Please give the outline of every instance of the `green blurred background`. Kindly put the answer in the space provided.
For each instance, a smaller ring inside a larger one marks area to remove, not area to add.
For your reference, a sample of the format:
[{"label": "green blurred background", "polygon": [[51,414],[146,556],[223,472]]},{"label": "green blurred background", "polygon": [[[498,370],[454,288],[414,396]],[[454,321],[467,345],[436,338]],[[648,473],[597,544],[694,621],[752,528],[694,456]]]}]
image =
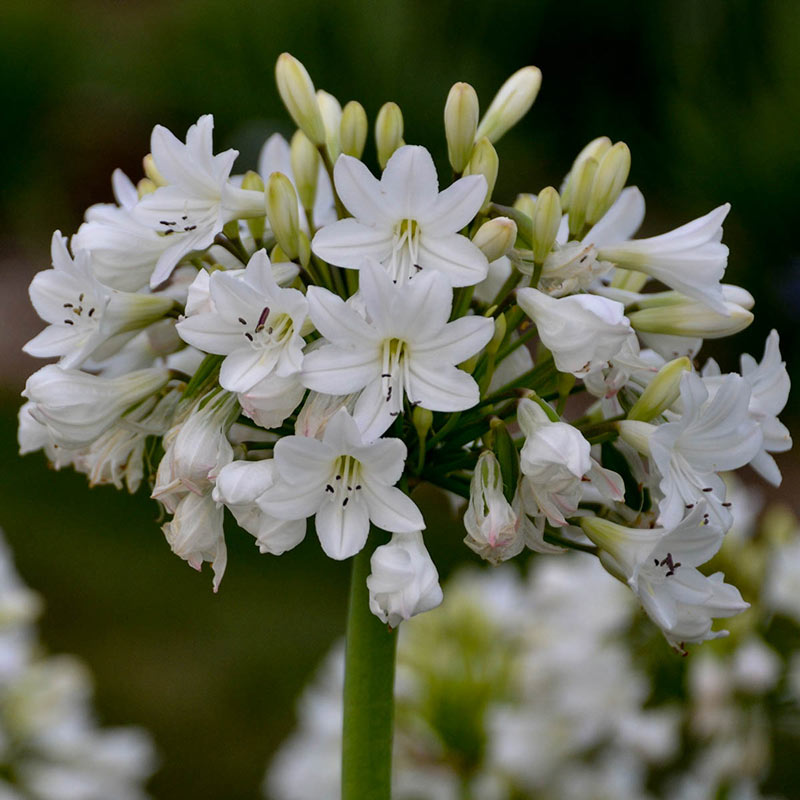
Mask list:
[{"label": "green blurred background", "polygon": [[[84,477],[48,471],[41,456],[16,457],[15,416],[25,376],[39,366],[18,350],[40,327],[25,295],[32,274],[48,266],[51,231],[75,232],[89,203],[111,200],[110,173],[118,165],[137,180],[153,124],[163,123],[181,137],[202,112],[215,114],[217,148],[238,148],[237,171],[254,166],[260,145],[270,132],[292,132],[273,83],[273,66],[284,49],[303,60],[319,88],[363,103],[372,121],[381,103],[394,99],[405,112],[406,141],[428,145],[445,175],[442,109],[450,85],[460,79],[474,84],[485,107],[506,76],[530,62],[544,71],[543,89],[530,115],[500,142],[501,167],[496,197],[510,202],[516,192],[559,183],[581,145],[600,134],[627,141],[634,155],[631,177],[649,201],[644,234],[664,232],[728,200],[734,205],[724,229],[731,252],[728,280],[745,285],[756,297],[756,323],[729,343],[710,348],[727,370],[736,370],[739,351],[761,355],[765,335],[776,326],[794,378],[798,377],[796,310],[800,301],[797,193],[800,177],[800,3],[756,0],[568,2],[561,0],[426,2],[419,0],[342,1],[208,0],[114,2],[108,0],[5,0],[0,11],[0,175],[0,269],[3,281],[0,404],[1,463],[0,516],[24,578],[47,599],[42,635],[53,650],[77,653],[88,661],[96,676],[100,714],[107,723],[139,722],[155,734],[164,765],[151,786],[156,798],[256,798],[268,755],[293,725],[293,701],[321,655],[342,632],[348,565],[325,560],[313,538],[280,559],[259,555],[248,535],[231,531],[229,568],[218,597],[211,594],[209,573],[197,575],[169,552],[146,494],[132,498],[106,488],[89,492]],[[442,508],[432,508],[429,514],[429,543],[442,572],[470,557]],[[800,509],[793,487],[798,470],[790,454],[782,459],[785,499]]]}]

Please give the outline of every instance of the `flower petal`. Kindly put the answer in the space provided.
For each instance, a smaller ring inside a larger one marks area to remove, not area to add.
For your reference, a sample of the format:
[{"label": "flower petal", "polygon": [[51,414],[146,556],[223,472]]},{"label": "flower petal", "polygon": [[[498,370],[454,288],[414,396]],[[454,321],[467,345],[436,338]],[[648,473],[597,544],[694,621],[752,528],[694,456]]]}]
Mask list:
[{"label": "flower petal", "polygon": [[366,504],[360,500],[353,497],[347,506],[333,499],[323,502],[316,515],[315,521],[318,538],[325,553],[334,560],[343,560],[359,552],[366,542],[369,531],[369,518]]},{"label": "flower petal", "polygon": [[454,233],[447,236],[430,236],[423,230],[420,235],[419,252],[419,265],[425,269],[439,270],[446,276],[454,287],[474,285],[485,279],[488,273],[488,261],[482,252],[466,237]]},{"label": "flower petal", "polygon": [[410,532],[425,529],[424,519],[415,503],[399,489],[378,482],[372,479],[371,475],[364,474],[363,479],[363,499],[369,511],[369,517],[374,524],[381,529],[393,532]]},{"label": "flower petal", "polygon": [[343,219],[335,222],[320,229],[315,235],[312,241],[312,250],[317,256],[333,265],[358,269],[368,257],[380,261],[384,260],[391,254],[392,240],[391,230],[371,227],[356,219]]}]

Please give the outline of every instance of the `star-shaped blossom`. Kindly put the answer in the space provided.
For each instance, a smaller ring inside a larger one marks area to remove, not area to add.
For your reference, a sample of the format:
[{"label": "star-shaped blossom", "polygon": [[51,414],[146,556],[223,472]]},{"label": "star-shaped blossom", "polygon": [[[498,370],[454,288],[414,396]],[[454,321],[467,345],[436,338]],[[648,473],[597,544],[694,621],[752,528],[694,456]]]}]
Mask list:
[{"label": "star-shaped blossom", "polygon": [[38,357],[61,356],[60,366],[67,369],[81,366],[90,356],[100,361],[116,352],[140,329],[161,318],[173,305],[172,299],[167,296],[115,291],[101,284],[94,275],[90,254],[86,251],[77,250],[74,258],[70,255],[64,236],[56,230],[51,240],[51,253],[53,268],[37,273],[29,288],[31,301],[40,317],[50,324],[24,346],[25,352]]},{"label": "star-shaped blossom", "polygon": [[243,217],[256,217],[265,215],[264,193],[238,188],[228,180],[238,151],[232,149],[213,155],[213,115],[204,115],[188,130],[185,144],[163,126],[157,125],[152,132],[151,149],[155,164],[168,183],[145,196],[133,210],[137,218],[166,237],[174,238],[174,244],[161,254],[150,279],[150,286],[157,286],[167,279],[178,262],[189,252],[207,248],[226,222]]},{"label": "star-shaped blossom", "polygon": [[452,291],[445,277],[434,272],[424,274],[405,285],[395,285],[383,269],[374,263],[361,270],[359,297],[363,302],[366,318],[334,294],[322,288],[310,287],[307,294],[312,321],[328,342],[304,357],[302,381],[310,389],[336,395],[344,395],[363,390],[355,406],[354,417],[367,438],[378,438],[402,411],[404,394],[411,404],[437,411],[457,411],[472,407],[479,401],[479,389],[473,378],[455,366],[475,354],[489,342],[494,330],[492,320],[469,315],[448,323],[452,302]]},{"label": "star-shaped blossom", "polygon": [[626,582],[637,595],[648,615],[660,627],[671,644],[680,647],[687,642],[699,642],[727,635],[727,631],[711,631],[713,617],[729,617],[749,607],[735,587],[724,583],[721,572],[707,577],[696,568],[712,558],[721,546],[726,529],[709,520],[705,504],[701,502],[675,527],[650,529],[632,529],[595,517],[582,519],[581,524],[588,537],[603,550],[601,560],[612,573]]},{"label": "star-shaped blossom", "polygon": [[486,277],[488,268],[486,257],[468,238],[457,233],[473,219],[483,204],[486,194],[486,179],[479,175],[462,177],[440,193],[435,166],[429,153],[423,146],[402,146],[391,156],[380,180],[376,179],[361,161],[346,155],[339,156],[334,171],[334,180],[338,196],[353,217],[335,222],[319,230],[311,243],[314,253],[331,264],[358,269],[370,258],[379,261],[394,280],[404,282],[420,271],[433,270],[443,273],[453,287],[474,285]]},{"label": "star-shaped blossom", "polygon": [[361,550],[367,539],[370,523],[387,531],[408,533],[425,528],[424,521],[415,503],[399,489],[394,487],[401,476],[407,451],[404,443],[398,439],[381,439],[372,443],[367,442],[350,415],[343,408],[328,422],[322,440],[301,436],[290,436],[280,439],[274,446],[275,483],[260,496],[258,504],[262,511],[275,519],[296,520],[314,516],[317,533],[325,553],[336,560],[348,558]]},{"label": "star-shaped blossom", "polygon": [[188,343],[205,352],[226,356],[220,369],[220,383],[226,390],[245,393],[271,374],[285,378],[298,372],[302,366],[304,341],[301,332],[307,316],[307,301],[299,290],[279,287],[275,281],[271,265],[264,249],[252,255],[245,271],[237,274],[217,270],[210,276],[208,287],[212,306],[211,310],[189,316],[177,324],[178,333]]}]

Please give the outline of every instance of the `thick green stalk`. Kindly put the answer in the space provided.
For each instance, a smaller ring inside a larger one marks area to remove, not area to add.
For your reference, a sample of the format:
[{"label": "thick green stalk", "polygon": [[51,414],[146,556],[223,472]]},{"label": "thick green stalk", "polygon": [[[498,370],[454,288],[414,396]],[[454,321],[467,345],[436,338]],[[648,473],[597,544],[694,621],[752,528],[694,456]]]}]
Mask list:
[{"label": "thick green stalk", "polygon": [[382,543],[381,533],[372,529],[366,546],[353,559],[346,640],[342,766],[342,800],[391,800],[391,765],[394,713],[394,682],[397,633],[378,620],[369,610],[366,579],[370,571],[370,557],[376,546]]}]

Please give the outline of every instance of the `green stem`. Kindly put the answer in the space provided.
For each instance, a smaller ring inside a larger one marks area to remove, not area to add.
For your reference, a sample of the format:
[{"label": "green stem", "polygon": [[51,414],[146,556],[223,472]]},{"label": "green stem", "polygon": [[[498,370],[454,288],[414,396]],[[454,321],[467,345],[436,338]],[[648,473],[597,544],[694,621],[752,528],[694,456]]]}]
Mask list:
[{"label": "green stem", "polygon": [[397,634],[379,621],[369,610],[366,579],[370,571],[370,559],[375,547],[383,543],[380,535],[373,527],[366,546],[354,557],[352,572],[347,623],[342,763],[342,800],[391,800],[391,766],[394,706],[394,680]]}]

